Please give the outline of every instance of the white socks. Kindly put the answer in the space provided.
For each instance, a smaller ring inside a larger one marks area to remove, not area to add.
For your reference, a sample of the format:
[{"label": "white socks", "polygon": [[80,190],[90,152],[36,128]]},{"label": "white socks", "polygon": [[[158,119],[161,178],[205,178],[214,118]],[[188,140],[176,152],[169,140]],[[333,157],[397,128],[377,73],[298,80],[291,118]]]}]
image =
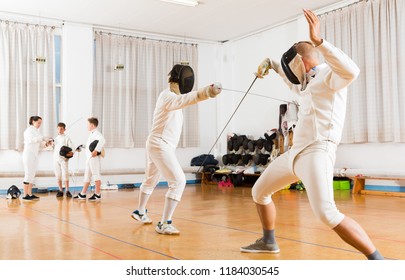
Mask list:
[{"label": "white socks", "polygon": [[141,191],[140,191],[139,195],[138,208],[139,214],[144,215],[146,211],[146,205],[149,199],[150,195],[151,194],[147,194]]},{"label": "white socks", "polygon": [[176,208],[179,201],[174,200],[166,197],[165,200],[164,210],[163,213],[161,222],[163,223],[169,220],[172,220],[172,216]]}]

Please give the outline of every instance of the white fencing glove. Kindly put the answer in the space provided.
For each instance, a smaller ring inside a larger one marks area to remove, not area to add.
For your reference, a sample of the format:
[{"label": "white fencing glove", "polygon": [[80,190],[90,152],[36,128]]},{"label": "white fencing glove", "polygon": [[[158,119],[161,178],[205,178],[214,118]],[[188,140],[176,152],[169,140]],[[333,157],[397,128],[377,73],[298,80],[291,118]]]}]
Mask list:
[{"label": "white fencing glove", "polygon": [[219,94],[220,94],[222,90],[222,86],[221,83],[214,83],[207,87],[207,89],[206,89],[208,94],[210,98],[214,98],[215,97]]}]

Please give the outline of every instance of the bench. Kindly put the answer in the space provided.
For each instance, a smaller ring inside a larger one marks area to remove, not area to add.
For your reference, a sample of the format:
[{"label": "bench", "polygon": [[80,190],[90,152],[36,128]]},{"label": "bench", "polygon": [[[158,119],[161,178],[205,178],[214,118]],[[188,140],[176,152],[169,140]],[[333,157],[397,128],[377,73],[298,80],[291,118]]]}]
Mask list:
[{"label": "bench", "polygon": [[342,168],[344,169],[336,169],[334,175],[337,177],[346,177],[352,180],[353,184],[352,193],[355,194],[367,194],[380,195],[400,197],[405,197],[405,192],[386,191],[378,190],[365,190],[366,180],[376,180],[399,181],[405,181],[405,172],[401,170],[402,171],[389,171],[383,172],[374,170],[354,169]]},{"label": "bench", "polygon": [[374,190],[366,190],[365,187],[365,182],[367,179],[378,180],[393,180],[397,181],[401,180],[405,180],[405,178],[397,177],[381,177],[369,176],[359,175],[352,178],[353,182],[353,186],[352,193],[355,194],[368,194],[381,195],[392,196],[401,197],[405,197],[405,192],[382,191]]}]

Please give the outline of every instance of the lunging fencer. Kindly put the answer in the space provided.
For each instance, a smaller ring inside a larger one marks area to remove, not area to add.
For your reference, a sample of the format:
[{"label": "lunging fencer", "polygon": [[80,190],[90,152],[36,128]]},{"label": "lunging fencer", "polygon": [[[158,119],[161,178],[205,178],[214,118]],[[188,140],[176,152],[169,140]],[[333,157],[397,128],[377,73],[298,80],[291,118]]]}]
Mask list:
[{"label": "lunging fencer", "polygon": [[63,197],[64,194],[63,189],[63,182],[65,185],[66,197],[70,198],[73,196],[69,190],[69,170],[68,163],[70,158],[73,157],[73,145],[71,140],[69,136],[65,134],[66,129],[66,125],[62,122],[57,124],[57,129],[58,135],[54,139],[53,143],[54,149],[54,153],[53,157],[54,167],[55,176],[56,176],[59,189],[55,197]]},{"label": "lunging fencer", "polygon": [[185,65],[175,64],[169,74],[169,87],[159,94],[154,112],[152,128],[146,142],[146,156],[147,162],[145,174],[145,178],[140,188],[138,200],[138,208],[131,214],[132,218],[145,224],[151,224],[152,220],[148,217],[146,206],[151,195],[158,182],[161,174],[167,180],[169,188],[165,196],[165,202],[162,216],[155,229],[157,233],[172,235],[181,233],[172,223],[172,217],[176,207],[181,199],[186,183],[185,175],[175,155],[175,151],[179,141],[182,129],[183,121],[183,117],[182,108],[210,98],[214,98],[220,93],[222,88],[220,84],[214,84],[200,89],[196,91],[192,91],[194,84],[194,74],[193,69],[189,66]]},{"label": "lunging fencer", "polygon": [[[272,195],[286,186],[299,180],[305,185],[310,205],[316,217],[332,229],[346,242],[361,252],[370,260],[384,259],[361,226],[352,219],[340,213],[335,204],[333,192],[333,171],[337,146],[341,139],[346,109],[347,87],[359,76],[359,68],[348,56],[328,42],[320,37],[320,26],[319,19],[312,11],[304,10],[304,15],[308,23],[311,42],[298,42],[282,55],[281,66],[275,61],[267,59],[259,66],[258,77],[262,78],[271,68],[279,74],[293,91],[301,96],[298,121],[294,133],[293,145],[290,150],[280,156],[270,164],[254,185],[252,190],[252,194],[262,224],[263,236],[254,243],[239,249],[243,252],[259,253],[276,253],[280,251],[275,238],[276,209],[272,199]],[[323,64],[319,63],[318,53],[322,54],[325,60]]]},{"label": "lunging fencer", "polygon": [[43,137],[39,131],[39,129],[42,123],[42,118],[38,116],[31,116],[29,120],[29,126],[24,132],[24,144],[23,157],[24,173],[25,173],[23,182],[24,188],[24,196],[22,199],[27,201],[38,200],[40,198],[32,193],[32,188],[34,181],[36,173],[37,167],[37,162],[40,149],[47,146],[51,145],[51,141],[47,141],[45,137]]}]

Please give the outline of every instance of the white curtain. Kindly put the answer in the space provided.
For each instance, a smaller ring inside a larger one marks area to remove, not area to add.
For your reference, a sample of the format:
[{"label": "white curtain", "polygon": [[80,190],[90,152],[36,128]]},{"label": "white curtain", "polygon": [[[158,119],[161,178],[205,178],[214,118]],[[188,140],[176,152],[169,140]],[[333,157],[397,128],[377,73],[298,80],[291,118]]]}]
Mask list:
[{"label": "white curtain", "polygon": [[347,112],[342,141],[344,143],[397,142],[405,142],[405,0],[370,0],[360,2],[342,9],[321,15],[321,28],[324,38],[343,50],[356,62],[361,71],[359,78],[348,88]]},{"label": "white curtain", "polygon": [[[93,100],[93,115],[99,118],[101,130],[107,141],[109,147],[123,148],[144,147],[147,136],[151,128],[153,113],[157,98],[161,91],[168,87],[168,73],[175,64],[187,60],[197,76],[198,63],[198,55],[197,45],[153,40],[112,34],[96,31],[95,36],[95,54]],[[183,110],[184,117],[183,133],[178,147],[194,147],[199,145],[198,106],[191,106]],[[117,64],[125,65],[123,70],[113,70]]]},{"label": "white curtain", "polygon": [[[6,21],[1,21],[0,42],[0,138],[0,149],[22,149],[23,145],[23,132],[28,126],[29,117],[35,115],[41,116],[43,120],[41,131],[43,135],[49,136],[53,135],[56,124],[54,93],[54,28],[52,27],[14,23]],[[40,63],[34,62],[37,57],[46,59],[46,63]]]}]

